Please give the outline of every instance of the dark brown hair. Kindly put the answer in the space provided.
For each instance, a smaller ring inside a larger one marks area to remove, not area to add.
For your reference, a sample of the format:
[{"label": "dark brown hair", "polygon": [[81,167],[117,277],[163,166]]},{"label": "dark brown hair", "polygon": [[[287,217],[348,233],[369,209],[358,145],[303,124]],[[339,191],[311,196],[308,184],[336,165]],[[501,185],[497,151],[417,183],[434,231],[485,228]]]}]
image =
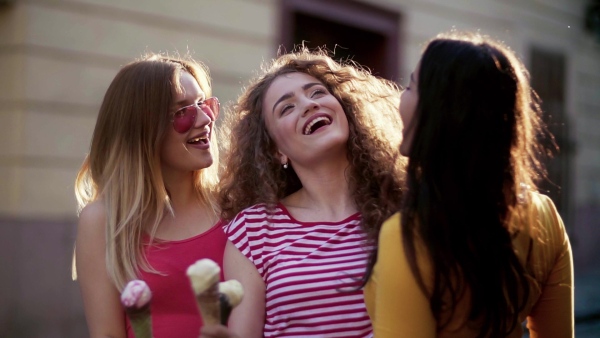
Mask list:
[{"label": "dark brown hair", "polygon": [[279,200],[300,188],[301,184],[292,167],[284,171],[276,155],[276,146],[267,131],[262,112],[263,97],[271,84],[280,75],[295,72],[307,73],[322,82],[341,104],[349,122],[349,136],[347,145],[350,167],[347,174],[356,204],[362,214],[363,226],[371,238],[375,238],[380,224],[398,208],[401,194],[402,167],[398,149],[400,138],[401,123],[397,110],[400,92],[398,86],[391,82],[374,76],[368,71],[353,63],[342,64],[335,61],[323,51],[310,51],[303,49],[282,55],[263,67],[263,72],[249,86],[239,98],[226,123],[231,129],[229,151],[225,161],[225,168],[221,179],[220,202],[223,219],[230,220],[243,209],[258,203],[274,206]]},{"label": "dark brown hair", "polygon": [[[512,239],[519,230],[527,196],[526,188],[533,189],[541,171],[537,157],[541,147],[536,139],[542,129],[537,97],[530,87],[528,73],[513,51],[492,39],[478,35],[451,34],[438,37],[428,44],[422,56],[418,78],[419,99],[414,118],[415,136],[410,150],[407,171],[407,189],[401,211],[403,243],[410,265],[422,288],[430,297],[430,305],[440,330],[455,320],[481,324],[479,337],[504,337],[518,325],[518,313],[523,310],[529,293],[528,274],[514,251]],[[423,243],[433,267],[433,286],[426,287],[417,263],[416,239]],[[470,299],[468,318],[453,318],[458,302],[465,299]]]}]

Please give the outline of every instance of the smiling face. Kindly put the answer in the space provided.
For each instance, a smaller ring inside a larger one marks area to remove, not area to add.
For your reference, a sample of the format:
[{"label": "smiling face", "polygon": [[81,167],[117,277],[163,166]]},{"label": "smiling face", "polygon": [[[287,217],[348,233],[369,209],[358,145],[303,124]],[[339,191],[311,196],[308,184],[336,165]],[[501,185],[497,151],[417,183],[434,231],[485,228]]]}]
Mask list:
[{"label": "smiling face", "polygon": [[400,109],[400,114],[403,124],[403,138],[400,147],[400,153],[404,156],[408,156],[411,148],[416,126],[414,122],[414,117],[419,98],[418,87],[418,76],[420,68],[420,63],[411,75],[410,78],[410,82],[401,95],[399,111]]},{"label": "smiling face", "polygon": [[345,145],[349,136],[348,120],[340,103],[319,80],[305,73],[297,72],[278,76],[272,83],[263,98],[263,114],[268,132],[273,139],[278,148],[281,164],[289,162],[304,165],[310,165],[313,161],[328,158],[333,158],[332,154],[345,154]]},{"label": "smiling face", "polygon": [[[211,146],[210,138],[213,125],[211,118],[211,114],[202,109],[198,109],[196,119],[192,128],[188,131],[184,133],[179,133],[174,129],[172,125],[169,125],[161,147],[161,163],[164,174],[172,170],[193,171],[208,167],[213,163],[213,158],[210,150]],[[196,80],[189,72],[182,71],[180,75],[180,85],[181,91],[173,90],[174,105],[169,113],[172,114],[181,108],[201,101],[205,99],[205,94],[201,89]]]}]

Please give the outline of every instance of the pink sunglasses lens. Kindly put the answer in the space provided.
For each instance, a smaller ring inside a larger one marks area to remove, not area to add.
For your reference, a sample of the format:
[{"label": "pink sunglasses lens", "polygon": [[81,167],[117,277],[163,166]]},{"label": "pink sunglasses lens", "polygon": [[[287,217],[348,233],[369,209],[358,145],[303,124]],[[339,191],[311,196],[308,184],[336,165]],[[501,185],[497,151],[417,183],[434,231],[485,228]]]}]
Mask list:
[{"label": "pink sunglasses lens", "polygon": [[194,106],[189,106],[175,113],[173,121],[173,126],[176,132],[181,133],[185,133],[189,131],[193,126],[195,122],[197,113],[197,108]]},{"label": "pink sunglasses lens", "polygon": [[[198,106],[206,114],[209,116],[212,121],[215,121],[219,113],[220,107],[220,103],[216,97],[212,97],[205,100],[198,105],[191,105],[183,108],[176,112],[173,117],[173,126],[176,132],[181,133],[185,133],[189,131],[193,126],[195,124],[198,110]],[[204,106],[208,107],[210,111],[206,110]]]},{"label": "pink sunglasses lens", "polygon": [[203,103],[209,107],[212,112],[212,114],[211,118],[214,122],[216,120],[219,114],[220,106],[219,100],[215,97],[213,97],[206,99]]}]

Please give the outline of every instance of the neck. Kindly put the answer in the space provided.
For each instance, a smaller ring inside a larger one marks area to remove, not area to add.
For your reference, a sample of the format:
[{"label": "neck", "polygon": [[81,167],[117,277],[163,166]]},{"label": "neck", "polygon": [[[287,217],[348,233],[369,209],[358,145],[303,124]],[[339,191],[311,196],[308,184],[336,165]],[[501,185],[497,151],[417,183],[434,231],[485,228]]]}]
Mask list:
[{"label": "neck", "polygon": [[163,217],[155,233],[156,237],[165,240],[179,240],[192,237],[210,229],[216,223],[216,216],[214,212],[210,207],[202,205],[195,190],[193,182],[193,172],[176,172],[168,171],[163,173],[163,180],[169,195],[174,213],[165,212]]},{"label": "neck", "polygon": [[358,211],[352,195],[352,188],[349,183],[347,177],[347,171],[350,170],[348,161],[344,158],[343,160],[334,160],[324,161],[315,167],[307,168],[297,165],[294,168],[304,187],[297,192],[285,198],[282,202],[286,207],[290,207],[306,215],[311,215],[321,220],[339,220],[349,216]]},{"label": "neck", "polygon": [[197,203],[198,199],[197,193],[195,191],[193,183],[193,172],[186,172],[172,173],[167,174],[163,174],[163,179],[171,201],[172,206],[176,210],[192,203]]}]

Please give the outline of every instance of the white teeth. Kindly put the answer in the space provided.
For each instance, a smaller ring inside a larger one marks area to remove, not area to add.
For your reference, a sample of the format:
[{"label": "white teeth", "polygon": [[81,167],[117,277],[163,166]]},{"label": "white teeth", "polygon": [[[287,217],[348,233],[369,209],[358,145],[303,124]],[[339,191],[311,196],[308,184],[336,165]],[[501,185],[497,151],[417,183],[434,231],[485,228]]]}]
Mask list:
[{"label": "white teeth", "polygon": [[208,138],[208,136],[206,135],[202,136],[189,140],[191,141],[188,141],[193,143],[195,142],[199,142],[200,140],[204,140]]},{"label": "white teeth", "polygon": [[321,121],[325,121],[329,122],[330,121],[328,118],[324,117],[318,117],[313,120],[305,127],[304,132],[305,135],[309,135],[312,127],[317,123]]}]

